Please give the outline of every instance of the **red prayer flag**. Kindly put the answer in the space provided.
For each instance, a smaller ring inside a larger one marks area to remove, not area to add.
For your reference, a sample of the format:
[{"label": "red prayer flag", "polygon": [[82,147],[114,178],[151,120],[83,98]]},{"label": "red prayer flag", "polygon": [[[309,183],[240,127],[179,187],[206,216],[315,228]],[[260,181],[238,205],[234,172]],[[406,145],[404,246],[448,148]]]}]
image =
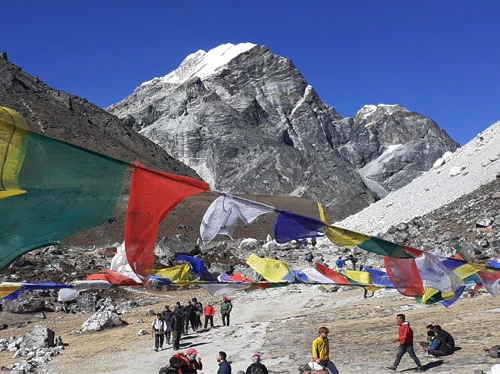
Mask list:
[{"label": "red prayer flag", "polygon": [[135,273],[142,276],[146,276],[148,270],[153,268],[154,258],[153,252],[156,240],[159,225],[164,218],[186,197],[206,191],[210,189],[209,185],[202,181],[187,177],[150,170],[138,165],[133,173],[125,225],[125,247],[128,262]]},{"label": "red prayer flag", "polygon": [[335,284],[342,285],[352,285],[352,282],[351,282],[343,275],[319,263],[316,263],[316,270],[322,274],[324,276],[332,280]]},{"label": "red prayer flag", "polygon": [[112,284],[120,286],[131,286],[142,285],[142,283],[139,283],[133,279],[126,276],[110,269],[105,269],[105,273],[95,274],[91,274],[87,276],[86,280],[101,280],[106,281]]},{"label": "red prayer flag", "polygon": [[411,297],[421,297],[424,293],[424,289],[420,275],[417,267],[414,258],[396,258],[384,256],[385,267],[388,275],[395,288],[403,295]]}]

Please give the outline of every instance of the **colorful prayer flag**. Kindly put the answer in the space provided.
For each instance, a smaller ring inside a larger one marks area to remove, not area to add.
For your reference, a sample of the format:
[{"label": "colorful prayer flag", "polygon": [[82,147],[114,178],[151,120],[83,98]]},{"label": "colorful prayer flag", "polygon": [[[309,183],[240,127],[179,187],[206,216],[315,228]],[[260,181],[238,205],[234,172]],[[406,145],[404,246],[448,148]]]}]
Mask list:
[{"label": "colorful prayer flag", "polygon": [[226,193],[214,200],[207,210],[202,220],[200,227],[200,236],[204,244],[208,244],[217,234],[226,235],[232,238],[238,219],[241,219],[244,223],[248,224],[252,222],[261,215],[273,212],[275,208],[268,205],[227,194]]},{"label": "colorful prayer flag", "polygon": [[290,212],[281,210],[277,210],[280,214],[276,217],[273,228],[274,237],[277,243],[285,243],[294,240],[316,237],[320,237],[324,236],[323,230],[324,224],[322,221],[311,217],[304,216]]},{"label": "colorful prayer flag", "polygon": [[138,166],[133,174],[126,217],[125,232],[125,246],[127,259],[132,269],[137,275],[146,276],[154,264],[154,249],[159,225],[164,218],[186,197],[209,190],[209,185],[202,181],[187,177],[155,171]]},{"label": "colorful prayer flag", "polygon": [[246,261],[248,265],[265,279],[270,282],[281,282],[284,277],[289,273],[289,269],[287,264],[283,261],[266,258],[261,258],[255,254],[251,254]]},{"label": "colorful prayer flag", "polygon": [[21,255],[37,248],[57,243],[74,232],[83,231],[102,224],[111,217],[122,189],[122,182],[129,164],[50,138],[29,131],[22,117],[17,112],[0,106],[0,209],[2,213],[0,217],[0,271]]}]

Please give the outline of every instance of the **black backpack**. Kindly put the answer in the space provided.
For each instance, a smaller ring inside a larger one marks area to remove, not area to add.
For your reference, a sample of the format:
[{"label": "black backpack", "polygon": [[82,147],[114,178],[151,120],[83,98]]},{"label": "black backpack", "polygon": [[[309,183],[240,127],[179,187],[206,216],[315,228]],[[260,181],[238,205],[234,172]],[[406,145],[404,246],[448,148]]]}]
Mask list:
[{"label": "black backpack", "polygon": [[166,366],[161,368],[160,369],[158,373],[159,374],[181,374],[181,373],[180,369],[177,369],[169,366],[169,367]]},{"label": "black backpack", "polygon": [[264,370],[263,369],[260,365],[252,364],[250,367],[250,373],[253,374],[265,374]]},{"label": "black backpack", "polygon": [[203,310],[203,305],[199,302],[195,304],[196,310],[196,311],[201,313]]}]

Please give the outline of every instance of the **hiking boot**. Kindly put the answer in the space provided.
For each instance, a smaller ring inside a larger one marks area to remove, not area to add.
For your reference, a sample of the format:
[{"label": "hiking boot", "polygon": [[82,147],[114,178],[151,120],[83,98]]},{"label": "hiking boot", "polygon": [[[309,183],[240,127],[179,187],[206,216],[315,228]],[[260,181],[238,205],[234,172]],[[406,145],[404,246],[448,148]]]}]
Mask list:
[{"label": "hiking boot", "polygon": [[154,351],[157,352],[158,350],[158,348],[154,348]]},{"label": "hiking boot", "polygon": [[395,371],[394,372],[396,371],[396,367],[392,366],[388,366],[387,369],[391,371]]}]

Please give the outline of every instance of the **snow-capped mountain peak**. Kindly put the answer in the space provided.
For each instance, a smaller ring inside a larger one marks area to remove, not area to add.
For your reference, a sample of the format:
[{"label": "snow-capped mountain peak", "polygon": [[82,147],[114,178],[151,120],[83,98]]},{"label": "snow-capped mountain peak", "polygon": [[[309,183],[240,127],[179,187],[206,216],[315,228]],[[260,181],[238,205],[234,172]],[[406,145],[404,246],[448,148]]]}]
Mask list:
[{"label": "snow-capped mountain peak", "polygon": [[379,104],[377,105],[364,105],[357,113],[356,111],[355,117],[359,118],[362,117],[366,118],[375,113],[376,112],[383,112],[388,115],[391,115],[398,111],[404,111],[409,112],[406,108],[398,104],[392,104],[394,105],[386,104]]}]

